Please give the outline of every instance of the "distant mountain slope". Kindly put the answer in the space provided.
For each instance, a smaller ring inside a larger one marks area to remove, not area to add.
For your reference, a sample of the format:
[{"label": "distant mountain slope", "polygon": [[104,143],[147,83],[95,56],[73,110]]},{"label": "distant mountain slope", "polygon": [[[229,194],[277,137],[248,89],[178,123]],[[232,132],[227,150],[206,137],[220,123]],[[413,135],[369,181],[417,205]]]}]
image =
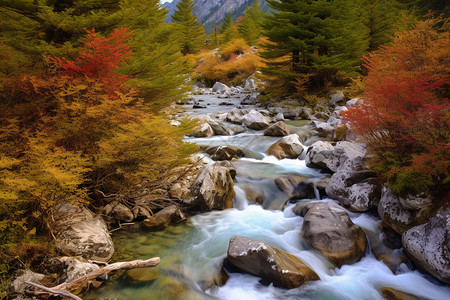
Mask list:
[{"label": "distant mountain slope", "polygon": [[[214,23],[217,25],[221,24],[226,14],[231,11],[234,19],[240,16],[244,15],[245,10],[247,6],[251,6],[253,0],[195,0],[194,2],[196,6],[194,13],[197,13],[198,21],[203,24],[207,33],[211,33],[214,27]],[[167,3],[163,5],[169,9],[169,16],[172,15],[176,8],[176,6],[179,0],[175,0],[171,3]],[[263,0],[261,2],[263,9],[267,9],[267,3]],[[171,21],[170,17],[166,20]]]}]

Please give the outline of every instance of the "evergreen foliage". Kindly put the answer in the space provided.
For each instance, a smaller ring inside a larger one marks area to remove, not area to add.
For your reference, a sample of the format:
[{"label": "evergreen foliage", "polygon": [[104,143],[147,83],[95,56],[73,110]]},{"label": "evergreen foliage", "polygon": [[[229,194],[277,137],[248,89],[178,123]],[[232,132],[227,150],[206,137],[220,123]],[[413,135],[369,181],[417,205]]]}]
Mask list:
[{"label": "evergreen foliage", "polygon": [[225,17],[219,31],[222,36],[221,39],[221,43],[224,44],[228,43],[230,40],[237,37],[237,29],[234,23],[231,12],[229,12]]},{"label": "evergreen foliage", "polygon": [[262,34],[262,22],[264,14],[261,8],[261,4],[260,0],[254,0],[252,6],[247,8],[244,16],[240,22],[238,26],[238,31],[239,33],[249,45],[257,45],[258,41]]},{"label": "evergreen foliage", "polygon": [[359,10],[354,6],[352,1],[346,0],[310,0],[306,1],[294,0],[268,0],[268,4],[272,10],[272,14],[267,15],[263,24],[263,32],[268,40],[262,45],[264,49],[260,54],[266,62],[268,67],[262,69],[265,74],[275,76],[277,81],[282,81],[285,90],[292,91],[294,79],[309,76],[309,87],[325,87],[338,71],[344,71],[350,74],[360,69],[360,59],[367,47],[367,30],[360,22]]},{"label": "evergreen foliage", "polygon": [[177,32],[179,42],[181,47],[181,51],[184,55],[189,54],[193,54],[198,53],[203,40],[205,36],[204,28],[197,20],[197,14],[192,15],[193,10],[195,6],[194,5],[192,0],[182,0],[177,3],[177,8],[172,16],[172,20],[178,25],[174,28]]}]

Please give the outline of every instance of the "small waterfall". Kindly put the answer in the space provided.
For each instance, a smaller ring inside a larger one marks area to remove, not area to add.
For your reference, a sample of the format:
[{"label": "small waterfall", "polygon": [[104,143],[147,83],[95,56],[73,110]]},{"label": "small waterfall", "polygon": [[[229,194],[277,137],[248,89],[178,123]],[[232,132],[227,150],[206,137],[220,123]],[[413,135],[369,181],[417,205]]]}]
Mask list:
[{"label": "small waterfall", "polygon": [[235,195],[233,201],[233,206],[238,209],[241,210],[245,210],[248,206],[248,199],[247,199],[245,191],[241,188],[237,186],[234,187],[235,193]]}]

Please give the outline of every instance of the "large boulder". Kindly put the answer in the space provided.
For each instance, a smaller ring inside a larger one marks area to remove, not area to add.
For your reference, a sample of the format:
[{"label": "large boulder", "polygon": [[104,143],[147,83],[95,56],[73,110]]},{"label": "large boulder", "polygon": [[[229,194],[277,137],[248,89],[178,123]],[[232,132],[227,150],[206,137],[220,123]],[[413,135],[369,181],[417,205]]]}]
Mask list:
[{"label": "large boulder", "polygon": [[214,136],[214,131],[208,123],[203,123],[200,128],[191,134],[191,136],[198,138],[209,137]]},{"label": "large boulder", "polygon": [[330,105],[335,106],[340,105],[344,105],[345,103],[345,97],[342,91],[338,90],[337,90],[330,92],[330,102],[329,100]]},{"label": "large boulder", "polygon": [[279,159],[290,158],[297,158],[304,150],[302,143],[301,143],[297,134],[292,134],[282,138],[269,147],[266,153],[269,155],[272,155]]},{"label": "large boulder", "polygon": [[234,108],[229,112],[227,113],[226,118],[227,121],[237,124],[242,124],[244,119],[244,115],[251,111],[248,109],[242,109]]},{"label": "large boulder", "polygon": [[357,212],[364,212],[369,210],[374,205],[378,204],[381,192],[376,177],[376,173],[368,169],[360,156],[354,159],[348,159],[338,168],[337,172],[332,175],[326,187],[326,193],[331,198],[339,201],[341,205],[348,208],[352,211]]},{"label": "large boulder", "polygon": [[53,258],[49,261],[52,269],[59,270],[58,280],[61,282],[69,282],[86,275],[90,273],[99,269],[99,266],[96,264],[87,262],[86,260],[80,257],[72,257],[65,256],[61,257],[57,257]]},{"label": "large boulder", "polygon": [[213,147],[208,147],[205,151],[206,153],[210,155],[213,160],[217,161],[230,160],[239,158],[244,156],[244,154],[238,147],[232,146],[211,146]]},{"label": "large boulder", "polygon": [[333,202],[315,202],[306,207],[301,233],[302,238],[313,248],[317,250],[333,262],[339,267],[345,264],[351,264],[357,262],[364,256],[367,242],[364,231],[358,226],[353,223],[343,208]]},{"label": "large boulder", "polygon": [[222,83],[218,82],[216,82],[213,86],[212,91],[217,93],[222,94],[227,93],[227,92],[231,94],[231,92],[230,88],[226,85]]},{"label": "large boulder", "polygon": [[440,209],[435,216],[430,219],[427,223],[414,227],[404,232],[402,236],[402,243],[405,252],[417,266],[420,269],[428,272],[438,279],[450,285],[450,209]]},{"label": "large boulder", "polygon": [[329,142],[320,141],[316,142],[308,149],[305,161],[307,166],[312,167],[320,167],[329,171],[336,172],[339,167],[349,158],[355,159],[355,158],[359,157],[363,158],[365,156],[366,150],[363,145],[357,143],[345,141],[338,142],[334,148]]},{"label": "large boulder", "polygon": [[269,122],[266,117],[259,112],[255,110],[250,110],[250,112],[249,112],[243,116],[243,122],[245,126],[251,129],[257,130],[261,130],[266,128],[269,127]]},{"label": "large boulder", "polygon": [[295,175],[288,175],[279,177],[274,180],[275,184],[279,190],[287,194],[290,199],[297,199],[314,198],[315,196],[313,184],[310,182],[308,182],[306,178],[301,176]]},{"label": "large boulder", "polygon": [[282,121],[278,121],[277,123],[273,124],[267,128],[264,132],[264,135],[267,136],[286,136],[290,134],[291,132],[290,128]]},{"label": "large boulder", "polygon": [[415,296],[408,293],[407,293],[391,288],[386,287],[382,289],[382,295],[384,299],[389,300],[420,300],[419,298]]},{"label": "large boulder", "polygon": [[214,165],[212,166],[206,166],[205,168],[196,179],[191,188],[191,192],[192,198],[187,201],[187,204],[193,205],[197,205],[200,209],[210,211],[214,209],[224,209],[232,207],[232,201],[234,194],[234,184],[229,170],[225,167]]},{"label": "large boulder", "polygon": [[209,124],[213,131],[215,135],[221,135],[228,136],[233,134],[234,133],[233,130],[232,130],[226,126],[221,122],[216,121],[211,119],[210,119],[206,122]]},{"label": "large boulder", "polygon": [[404,208],[401,204],[399,198],[395,195],[391,189],[387,187],[383,187],[378,207],[378,213],[383,222],[396,231],[396,232],[401,234],[408,229],[416,225],[417,225],[415,215],[416,215],[415,211],[409,210]]},{"label": "large boulder", "polygon": [[53,231],[56,239],[55,243],[57,248],[63,252],[75,256],[81,256],[86,259],[102,261],[108,261],[114,253],[114,245],[105,222],[101,217],[96,217],[88,210],[84,207],[80,206],[74,206],[69,204],[65,204],[58,207],[53,213],[53,217],[54,221],[51,225]]},{"label": "large boulder", "polygon": [[130,208],[129,208],[123,204],[119,203],[118,203],[112,208],[112,212],[111,212],[115,219],[125,222],[129,222],[133,221],[134,217],[133,213]]},{"label": "large boulder", "polygon": [[256,105],[259,101],[259,94],[255,93],[251,93],[251,94],[246,95],[243,99],[240,104],[243,105]]},{"label": "large boulder", "polygon": [[260,277],[267,282],[271,282],[276,286],[290,289],[299,287],[306,282],[313,280],[319,280],[318,275],[296,257],[273,246],[260,241],[251,239],[244,237],[235,236],[230,239],[229,247],[227,254],[227,258],[231,264],[243,271]]},{"label": "large boulder", "polygon": [[163,209],[155,214],[149,218],[145,219],[142,224],[144,228],[151,229],[162,229],[168,226],[169,224],[179,222],[185,220],[186,218],[177,205],[172,205]]}]

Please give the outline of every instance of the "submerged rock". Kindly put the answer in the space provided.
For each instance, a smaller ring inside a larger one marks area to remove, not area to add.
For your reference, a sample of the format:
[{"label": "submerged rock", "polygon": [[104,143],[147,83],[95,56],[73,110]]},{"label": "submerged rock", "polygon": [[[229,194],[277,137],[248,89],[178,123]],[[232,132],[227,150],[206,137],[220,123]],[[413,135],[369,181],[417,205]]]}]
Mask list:
[{"label": "submerged rock", "polygon": [[420,269],[428,272],[445,283],[450,284],[450,209],[441,209],[435,216],[431,218],[429,222],[412,228],[404,232],[402,236],[402,242],[405,252],[417,266]]},{"label": "submerged rock", "polygon": [[280,121],[270,126],[264,131],[264,135],[267,136],[286,136],[290,134],[291,132],[290,128],[282,121]]},{"label": "submerged rock", "polygon": [[229,247],[227,253],[227,258],[231,264],[243,271],[261,277],[264,281],[273,282],[274,286],[291,289],[296,288],[308,281],[315,280],[319,280],[318,275],[296,257],[273,246],[260,241],[251,239],[244,237],[235,236],[230,239]]},{"label": "submerged rock", "polygon": [[367,242],[364,231],[358,226],[353,223],[343,208],[333,202],[316,202],[306,206],[302,213],[305,213],[301,233],[302,238],[313,248],[317,250],[323,255],[335,263],[339,267],[345,264],[352,264],[358,261],[364,256]]},{"label": "submerged rock", "polygon": [[156,268],[136,268],[138,269],[133,269],[129,270],[126,272],[126,276],[130,281],[138,283],[149,282],[157,279],[159,275],[158,269]]},{"label": "submerged rock", "polygon": [[232,146],[214,146],[212,147],[208,147],[205,151],[205,153],[209,154],[213,160],[217,161],[230,160],[239,158],[244,156],[244,154],[238,147]]},{"label": "submerged rock", "polygon": [[385,300],[419,300],[421,299],[415,296],[398,290],[391,288],[386,287],[382,289],[382,294]]},{"label": "submerged rock", "polygon": [[298,157],[304,150],[303,146],[301,143],[297,134],[292,134],[282,138],[269,147],[267,151],[267,155],[272,155],[279,159],[290,158],[294,159]]},{"label": "submerged rock", "polygon": [[169,224],[179,222],[185,220],[186,218],[177,205],[172,205],[165,208],[155,214],[149,218],[145,219],[142,224],[144,228],[151,229],[162,229],[168,226]]},{"label": "submerged rock", "polygon": [[232,207],[232,201],[234,194],[234,184],[230,173],[227,168],[220,166],[207,166],[197,178],[191,188],[191,193],[192,197],[188,204],[197,205],[203,210],[224,209]]}]

